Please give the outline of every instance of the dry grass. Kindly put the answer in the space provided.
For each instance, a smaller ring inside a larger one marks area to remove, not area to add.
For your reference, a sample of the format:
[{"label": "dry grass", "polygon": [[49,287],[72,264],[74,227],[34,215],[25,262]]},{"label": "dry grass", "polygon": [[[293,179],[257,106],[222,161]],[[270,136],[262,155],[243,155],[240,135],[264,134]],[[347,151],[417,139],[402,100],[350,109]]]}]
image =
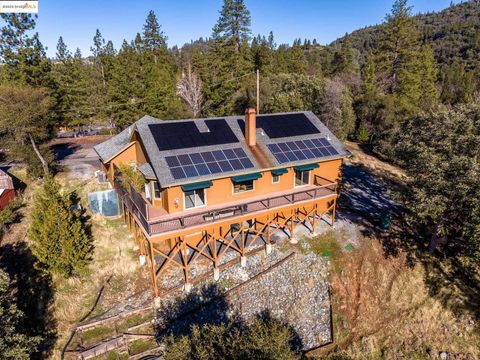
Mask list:
[{"label": "dry grass", "polygon": [[429,296],[424,280],[424,271],[422,266],[408,267],[403,254],[395,258],[385,258],[380,244],[374,240],[365,240],[359,248],[334,260],[337,270],[332,276],[333,297],[334,301],[335,354],[357,359],[373,358],[378,359],[420,359],[434,357],[441,351],[449,353],[479,355],[480,336],[474,332],[469,320],[465,318],[459,319],[450,311],[444,308],[439,301]]},{"label": "dry grass", "polygon": [[352,142],[346,141],[345,143],[347,148],[352,154],[348,161],[354,164],[361,164],[375,173],[379,175],[383,175],[388,174],[395,177],[399,179],[405,179],[407,178],[406,174],[404,170],[398,167],[383,161],[372,155],[366,152],[357,144]]},{"label": "dry grass", "polygon": [[[94,242],[94,248],[93,259],[86,272],[79,277],[68,279],[56,279],[55,283],[56,291],[54,309],[58,325],[58,332],[59,338],[57,344],[58,349],[64,345],[72,328],[88,313],[93,309],[89,316],[89,318],[104,311],[111,306],[120,303],[126,296],[135,292],[139,280],[145,277],[144,270],[139,266],[135,244],[126,227],[121,220],[108,220],[99,215],[93,214],[90,220]],[[86,196],[89,191],[99,190],[95,181],[84,182],[72,180],[60,173],[58,179],[62,184],[65,191],[77,190],[81,200],[82,204],[86,205]],[[105,287],[100,300],[95,306],[100,290]]]}]

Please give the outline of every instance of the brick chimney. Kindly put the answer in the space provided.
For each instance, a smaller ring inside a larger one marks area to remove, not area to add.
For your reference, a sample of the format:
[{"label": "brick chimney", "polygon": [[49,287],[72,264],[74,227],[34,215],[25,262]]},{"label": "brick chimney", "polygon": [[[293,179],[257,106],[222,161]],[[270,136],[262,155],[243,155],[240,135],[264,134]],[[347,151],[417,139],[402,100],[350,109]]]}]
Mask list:
[{"label": "brick chimney", "polygon": [[246,141],[248,146],[255,146],[256,144],[256,110],[253,108],[248,108],[245,113],[245,135]]}]

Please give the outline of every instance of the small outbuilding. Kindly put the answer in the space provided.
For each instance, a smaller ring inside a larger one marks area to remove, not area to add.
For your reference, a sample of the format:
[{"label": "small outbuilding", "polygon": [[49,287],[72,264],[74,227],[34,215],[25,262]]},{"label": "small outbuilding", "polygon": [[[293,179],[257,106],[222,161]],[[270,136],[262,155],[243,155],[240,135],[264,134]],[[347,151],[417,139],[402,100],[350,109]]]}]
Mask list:
[{"label": "small outbuilding", "polygon": [[1,170],[0,171],[0,211],[4,209],[9,203],[15,199],[16,195],[12,179],[9,174]]}]

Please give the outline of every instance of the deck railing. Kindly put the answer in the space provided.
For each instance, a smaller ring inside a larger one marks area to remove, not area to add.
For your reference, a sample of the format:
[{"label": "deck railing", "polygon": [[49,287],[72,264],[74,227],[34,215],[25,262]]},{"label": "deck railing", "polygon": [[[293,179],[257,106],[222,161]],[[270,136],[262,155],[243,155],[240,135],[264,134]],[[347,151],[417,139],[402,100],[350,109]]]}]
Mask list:
[{"label": "deck railing", "polygon": [[248,200],[243,203],[232,206],[229,206],[213,210],[207,210],[203,212],[196,212],[190,215],[181,215],[163,220],[154,221],[149,223],[149,234],[159,234],[171,231],[178,230],[203,224],[239,217],[253,213],[271,209],[299,202],[331,196],[337,193],[333,190],[336,186],[336,182],[332,182],[325,185],[317,186],[313,188],[301,190],[288,194],[275,196],[249,202]]},{"label": "deck railing", "polygon": [[221,220],[225,220],[279,207],[319,198],[333,196],[336,192],[337,183],[315,175],[315,188],[303,189],[290,193],[274,196],[252,201],[248,201],[238,204],[201,212],[197,212],[170,217],[163,220],[149,221],[148,218],[147,204],[141,195],[131,186],[130,192],[126,191],[119,177],[114,179],[114,186],[126,207],[134,214],[146,232],[150,235],[160,234],[171,231],[183,229],[207,223],[212,223]]}]

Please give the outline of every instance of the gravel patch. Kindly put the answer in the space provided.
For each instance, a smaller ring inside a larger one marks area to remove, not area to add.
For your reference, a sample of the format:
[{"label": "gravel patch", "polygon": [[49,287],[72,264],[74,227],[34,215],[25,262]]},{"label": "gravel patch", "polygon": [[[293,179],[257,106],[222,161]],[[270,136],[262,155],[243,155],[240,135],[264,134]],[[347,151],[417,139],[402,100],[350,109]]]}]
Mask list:
[{"label": "gravel patch", "polygon": [[201,326],[208,323],[223,323],[239,318],[247,322],[262,314],[266,314],[283,322],[293,330],[296,339],[302,349],[307,350],[331,342],[330,303],[327,277],[328,269],[328,260],[312,254],[303,255],[296,253],[274,267],[271,267],[286,257],[284,253],[274,249],[271,254],[260,253],[248,258],[246,268],[237,265],[222,272],[218,283],[211,280],[198,285],[190,293],[164,300],[158,312],[157,323],[160,330],[178,335],[188,333],[193,325]]}]

